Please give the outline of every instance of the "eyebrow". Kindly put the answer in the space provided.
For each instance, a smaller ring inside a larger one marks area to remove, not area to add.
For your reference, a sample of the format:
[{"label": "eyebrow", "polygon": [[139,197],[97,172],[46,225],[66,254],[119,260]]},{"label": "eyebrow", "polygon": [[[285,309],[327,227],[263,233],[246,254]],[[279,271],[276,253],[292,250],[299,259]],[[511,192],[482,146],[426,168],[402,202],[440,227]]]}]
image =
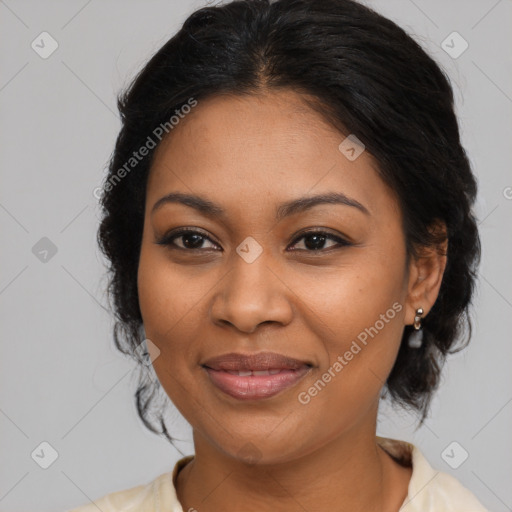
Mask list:
[{"label": "eyebrow", "polygon": [[[276,214],[276,220],[281,220],[286,217],[306,211],[318,205],[325,204],[333,204],[349,206],[357,209],[367,215],[371,215],[367,208],[356,200],[351,198],[340,192],[301,197],[281,204],[278,208]],[[174,203],[182,204],[197,210],[206,216],[213,218],[226,216],[226,212],[221,206],[199,196],[177,192],[173,192],[166,195],[159,199],[154,205],[150,213],[153,214],[165,204]]]}]

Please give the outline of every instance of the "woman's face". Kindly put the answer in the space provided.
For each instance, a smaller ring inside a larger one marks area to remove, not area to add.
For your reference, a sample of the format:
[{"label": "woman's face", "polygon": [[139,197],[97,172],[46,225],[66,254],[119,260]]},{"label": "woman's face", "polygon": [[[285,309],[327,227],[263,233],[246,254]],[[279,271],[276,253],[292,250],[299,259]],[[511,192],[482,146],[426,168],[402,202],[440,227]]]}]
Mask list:
[{"label": "woman's face", "polygon": [[[326,124],[318,114],[304,106],[296,92],[281,92],[249,97],[220,96],[201,101],[174,129],[157,150],[148,181],[143,236],[138,277],[139,300],[147,338],[159,349],[151,349],[155,372],[168,395],[199,436],[226,454],[243,459],[256,458],[263,462],[289,461],[317,449],[347,432],[374,427],[380,392],[395,360],[405,323],[412,323],[412,309],[407,306],[409,276],[400,210],[391,190],[378,178],[373,157],[349,141],[344,136]],[[293,370],[282,363],[277,375],[233,375],[221,369],[205,369],[205,361],[230,353],[248,355],[271,351],[300,362]],[[216,207],[211,212],[175,201],[158,201],[172,192],[195,196]],[[338,193],[339,202],[298,203],[288,209],[283,206],[303,198]],[[179,227],[198,232],[166,237],[168,245],[155,243]],[[322,235],[303,232],[317,229]]]}]

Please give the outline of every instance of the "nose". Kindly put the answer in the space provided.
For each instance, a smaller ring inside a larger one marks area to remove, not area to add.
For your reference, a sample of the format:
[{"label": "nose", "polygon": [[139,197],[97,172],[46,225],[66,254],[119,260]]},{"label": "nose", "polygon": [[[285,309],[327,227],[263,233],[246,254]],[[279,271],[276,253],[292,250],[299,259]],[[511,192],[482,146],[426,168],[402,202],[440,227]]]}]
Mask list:
[{"label": "nose", "polygon": [[210,311],[213,322],[217,324],[230,324],[245,333],[251,333],[255,331],[259,324],[273,322],[285,325],[291,322],[293,314],[291,299],[294,295],[287,284],[283,281],[276,270],[271,268],[270,259],[264,256],[265,251],[254,261],[249,263],[235,253],[233,257],[229,271],[220,282],[213,297]]}]

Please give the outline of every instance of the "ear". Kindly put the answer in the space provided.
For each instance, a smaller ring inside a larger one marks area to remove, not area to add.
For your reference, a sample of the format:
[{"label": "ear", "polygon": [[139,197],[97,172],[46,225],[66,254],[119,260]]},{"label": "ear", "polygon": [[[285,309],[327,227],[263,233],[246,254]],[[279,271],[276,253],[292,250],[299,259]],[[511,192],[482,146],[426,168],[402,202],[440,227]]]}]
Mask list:
[{"label": "ear", "polygon": [[414,318],[416,310],[421,307],[424,311],[423,318],[427,315],[433,306],[438,296],[447,262],[448,237],[445,222],[438,221],[428,230],[436,235],[437,242],[431,246],[423,246],[418,249],[418,257],[411,257],[409,264],[408,291],[405,307],[405,314],[404,321],[405,325],[412,325],[414,322]]}]

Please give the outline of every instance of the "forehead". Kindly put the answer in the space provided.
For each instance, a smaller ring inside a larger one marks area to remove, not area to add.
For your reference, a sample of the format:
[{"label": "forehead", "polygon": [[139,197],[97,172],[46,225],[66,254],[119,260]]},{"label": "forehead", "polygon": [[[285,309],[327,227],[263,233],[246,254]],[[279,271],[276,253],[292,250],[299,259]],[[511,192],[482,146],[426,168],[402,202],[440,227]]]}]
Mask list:
[{"label": "forehead", "polygon": [[147,194],[148,207],[165,194],[176,190],[186,193],[194,193],[217,199],[225,205],[231,202],[259,205],[279,199],[285,200],[309,194],[337,191],[353,196],[371,211],[387,207],[397,212],[397,205],[393,193],[382,180],[377,171],[377,161],[365,150],[356,159],[348,159],[340,149],[340,144],[344,143],[346,136],[326,122],[321,115],[307,105],[301,95],[292,91],[275,91],[263,94],[238,96],[222,95],[198,101],[198,105],[188,114],[184,115],[157,149],[148,181]]}]

